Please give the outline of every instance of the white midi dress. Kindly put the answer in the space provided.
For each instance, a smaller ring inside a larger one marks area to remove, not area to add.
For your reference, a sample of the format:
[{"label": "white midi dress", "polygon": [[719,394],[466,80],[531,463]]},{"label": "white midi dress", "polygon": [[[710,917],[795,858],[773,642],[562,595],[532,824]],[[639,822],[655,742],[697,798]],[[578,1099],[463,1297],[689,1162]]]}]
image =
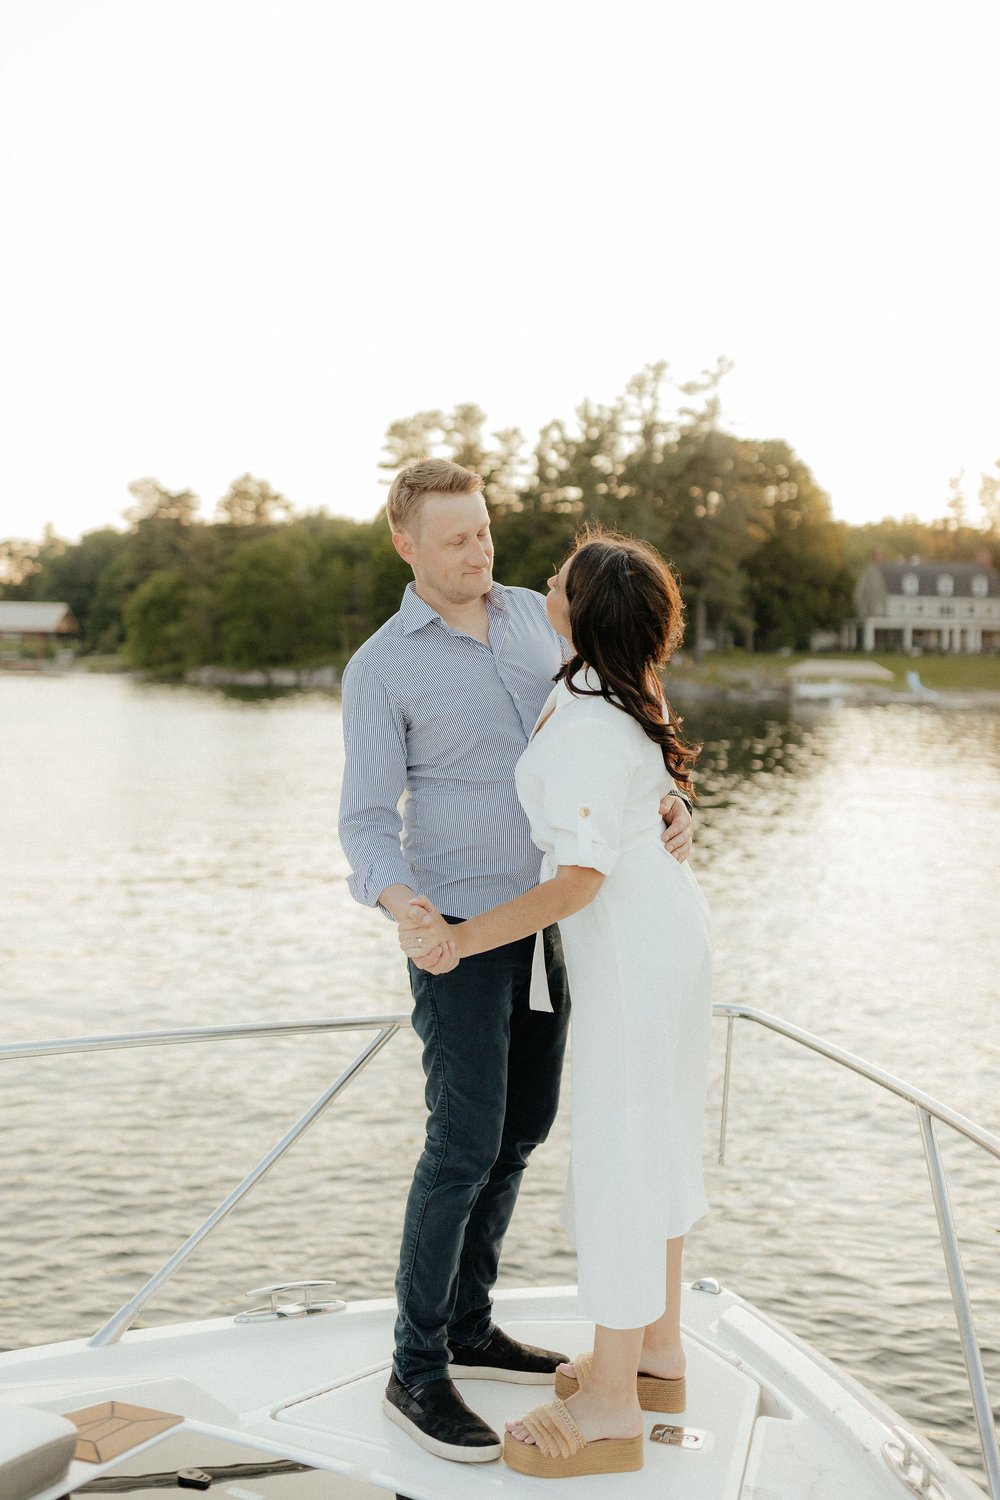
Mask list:
[{"label": "white midi dress", "polygon": [[[708,1209],[704,1190],[702,1148],[710,1028],[712,947],[707,903],[687,862],[679,863],[662,847],[658,800],[672,786],[659,748],[629,715],[602,697],[577,697],[559,682],[539,719],[539,726],[516,767],[516,786],[536,844],[544,852],[543,879],[554,876],[558,864],[596,868],[606,877],[594,901],[559,924],[572,999],[571,1161],[563,1221],[577,1252],[580,1307],[598,1323],[615,1328],[637,1328],[655,1320],[664,1312],[664,1241],[685,1233]],[[597,683],[591,668],[573,679],[582,686]]]}]

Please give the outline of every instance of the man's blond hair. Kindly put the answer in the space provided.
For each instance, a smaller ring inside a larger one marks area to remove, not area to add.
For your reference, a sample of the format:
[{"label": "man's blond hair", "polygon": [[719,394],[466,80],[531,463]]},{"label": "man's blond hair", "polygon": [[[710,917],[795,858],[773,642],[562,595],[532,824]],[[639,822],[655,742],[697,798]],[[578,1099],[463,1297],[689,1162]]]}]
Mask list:
[{"label": "man's blond hair", "polygon": [[398,472],[391,483],[386,504],[386,512],[391,531],[395,533],[412,530],[423,502],[429,493],[470,494],[482,489],[483,481],[480,475],[451,461],[440,459],[425,459],[410,465]]}]

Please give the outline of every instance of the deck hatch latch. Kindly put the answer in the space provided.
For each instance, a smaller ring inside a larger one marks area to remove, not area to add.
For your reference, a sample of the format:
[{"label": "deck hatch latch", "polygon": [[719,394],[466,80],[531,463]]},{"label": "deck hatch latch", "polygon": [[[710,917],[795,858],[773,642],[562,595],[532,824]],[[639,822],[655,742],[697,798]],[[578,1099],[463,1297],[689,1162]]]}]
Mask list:
[{"label": "deck hatch latch", "polygon": [[655,1424],[650,1433],[650,1441],[673,1446],[678,1446],[692,1451],[704,1447],[706,1432],[696,1429],[666,1424]]}]

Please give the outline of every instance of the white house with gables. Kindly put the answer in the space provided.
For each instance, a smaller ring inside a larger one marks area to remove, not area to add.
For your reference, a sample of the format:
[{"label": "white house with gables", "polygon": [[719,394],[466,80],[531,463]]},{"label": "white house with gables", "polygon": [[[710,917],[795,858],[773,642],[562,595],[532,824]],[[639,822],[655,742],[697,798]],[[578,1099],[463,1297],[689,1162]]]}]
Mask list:
[{"label": "white house with gables", "polygon": [[844,645],[853,648],[860,646],[865,650],[918,648],[954,652],[1000,651],[1000,574],[989,563],[923,563],[915,559],[907,563],[872,562],[862,571],[855,588],[856,620],[845,627]]}]

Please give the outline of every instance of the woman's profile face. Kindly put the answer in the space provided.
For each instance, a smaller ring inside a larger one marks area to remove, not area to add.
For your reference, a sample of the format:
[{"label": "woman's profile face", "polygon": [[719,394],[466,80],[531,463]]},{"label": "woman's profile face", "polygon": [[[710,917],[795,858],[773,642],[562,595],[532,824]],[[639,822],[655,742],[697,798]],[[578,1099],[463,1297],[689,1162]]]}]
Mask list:
[{"label": "woman's profile face", "polygon": [[547,580],[549,591],[546,600],[546,611],[550,624],[567,641],[571,641],[569,608],[565,590],[566,580],[572,559],[567,559],[560,569]]}]

